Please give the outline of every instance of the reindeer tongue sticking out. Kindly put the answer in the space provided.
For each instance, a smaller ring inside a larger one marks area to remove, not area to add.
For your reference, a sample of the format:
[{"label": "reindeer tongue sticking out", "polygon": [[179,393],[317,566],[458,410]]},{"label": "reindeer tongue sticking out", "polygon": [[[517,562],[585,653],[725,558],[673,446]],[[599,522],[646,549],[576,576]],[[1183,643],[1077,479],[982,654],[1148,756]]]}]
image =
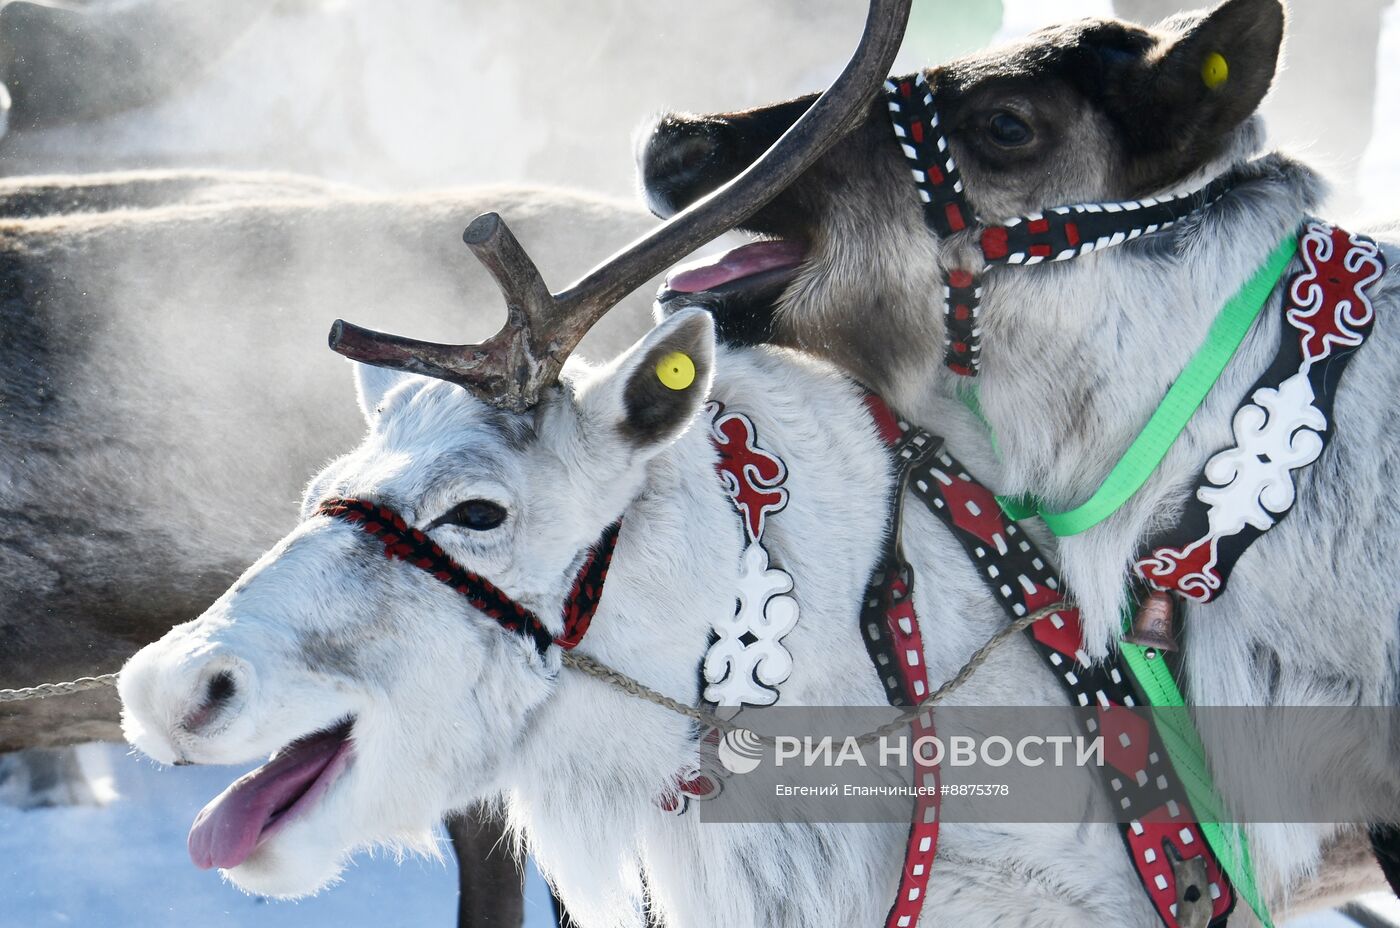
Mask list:
[{"label": "reindeer tongue sticking out", "polygon": [[792,271],[799,265],[804,255],[804,249],[798,243],[776,240],[754,242],[736,248],[717,256],[710,256],[677,268],[667,278],[663,289],[680,293],[694,293],[712,290],[722,285],[774,270]]},{"label": "reindeer tongue sticking out", "polygon": [[724,342],[738,344],[761,343],[770,340],[774,308],[794,278],[805,256],[805,247],[795,242],[773,240],[755,242],[678,267],[667,278],[655,300],[667,315],[691,307],[701,307],[714,314],[717,336]]},{"label": "reindeer tongue sticking out", "polygon": [[202,869],[236,867],[245,861],[262,841],[315,804],[348,764],[350,752],[350,723],[311,735],[286,746],[270,761],[240,778],[202,809],[192,826],[188,839],[188,850],[195,865]]}]

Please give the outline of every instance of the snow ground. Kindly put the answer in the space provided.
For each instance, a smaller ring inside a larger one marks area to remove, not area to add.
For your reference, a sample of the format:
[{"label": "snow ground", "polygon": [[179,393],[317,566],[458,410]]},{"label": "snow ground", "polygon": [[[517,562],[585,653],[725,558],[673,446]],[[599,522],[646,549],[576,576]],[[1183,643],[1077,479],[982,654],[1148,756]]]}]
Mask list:
[{"label": "snow ground", "polygon": [[[296,902],[278,902],[245,895],[212,873],[196,870],[185,853],[185,835],[197,811],[243,771],[225,767],[162,767],[116,744],[87,747],[98,768],[108,767],[115,799],[105,808],[73,807],[20,811],[0,805],[0,928],[57,928],[61,926],[113,926],[229,928],[307,928],[311,926],[410,928],[454,925],[456,916],[456,874],[444,834],[442,862],[410,857],[401,862],[382,856],[357,858],[338,885],[316,897]],[[545,884],[532,867],[527,879],[527,928],[544,928],[552,924]]]},{"label": "snow ground", "polygon": [[[445,928],[456,923],[456,878],[449,856],[442,861],[360,856],[344,874],[342,882],[316,897],[296,902],[278,902],[249,896],[223,882],[216,874],[197,870],[185,854],[185,835],[197,811],[242,771],[223,767],[161,767],[116,744],[89,747],[99,766],[108,765],[116,798],[106,808],[70,807],[23,812],[0,805],[0,928],[60,928],[64,926],[95,926],[99,928],[255,928]],[[550,928],[552,922],[545,883],[532,868],[527,875],[526,928]],[[1354,922],[1329,912],[1291,921],[1280,928],[1355,928]],[[1400,903],[1390,900],[1390,916],[1400,919]],[[451,855],[444,836],[443,855]]]}]

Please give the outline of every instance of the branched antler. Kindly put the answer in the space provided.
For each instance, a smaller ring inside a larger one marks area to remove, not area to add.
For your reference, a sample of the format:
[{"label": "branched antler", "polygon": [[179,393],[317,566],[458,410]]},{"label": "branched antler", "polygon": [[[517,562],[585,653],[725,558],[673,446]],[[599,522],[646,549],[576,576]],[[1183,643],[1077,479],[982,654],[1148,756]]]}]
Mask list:
[{"label": "branched antler", "polygon": [[330,331],[330,347],[344,356],[368,364],[427,375],[457,383],[488,402],[519,412],[536,405],[545,389],[556,382],[563,363],[593,325],[612,307],[658,272],[739,223],[768,203],[860,121],[891,67],[905,29],[911,0],[871,0],[862,40],[842,73],[812,106],[764,155],[731,181],[612,256],[563,291],[552,295],[531,259],[497,213],[480,215],[466,229],[463,239],[494,278],[507,303],[507,323],[498,333],[479,345],[443,345],[379,333],[337,320]]}]

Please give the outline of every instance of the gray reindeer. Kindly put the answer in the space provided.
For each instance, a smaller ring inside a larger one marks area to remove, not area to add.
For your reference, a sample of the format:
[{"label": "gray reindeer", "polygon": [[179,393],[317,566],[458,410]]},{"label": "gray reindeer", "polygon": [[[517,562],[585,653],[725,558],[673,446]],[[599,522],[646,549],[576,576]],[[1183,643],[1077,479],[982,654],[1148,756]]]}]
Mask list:
[{"label": "gray reindeer", "polygon": [[[1159,622],[1174,609],[1187,634],[1181,660],[1187,698],[1197,705],[1396,705],[1400,658],[1400,560],[1389,548],[1400,532],[1392,494],[1400,437],[1392,423],[1396,384],[1396,247],[1308,220],[1327,189],[1317,173],[1285,155],[1266,151],[1257,108],[1275,76],[1286,19],[1279,0],[1229,0],[1209,12],[1177,16],[1149,29],[1114,20],[1084,20],[1041,31],[1024,41],[894,80],[857,129],[745,225],[763,239],[711,262],[675,272],[661,296],[669,307],[708,306],[730,339],[772,341],[825,354],[926,421],[946,422],[965,404],[964,421],[984,423],[999,442],[1001,491],[1033,496],[1057,534],[1060,566],[1083,611],[1086,651],[1101,658],[1117,646],[1125,607],[1139,597]],[[641,171],[654,211],[669,215],[740,171],[810,105],[804,98],[744,112],[660,118],[640,152]],[[1394,784],[1394,754],[1381,736],[1346,759],[1346,770],[1258,745],[1260,759],[1309,776]],[[1256,827],[1253,838],[1296,876],[1314,868],[1331,826]],[[1145,441],[1163,456],[1155,468],[1125,453],[1178,379],[1172,400],[1203,393],[1195,414]],[[1383,865],[1393,868],[1393,830],[1373,828]],[[1207,369],[1224,364],[1217,379],[1178,376]],[[1226,321],[1240,344],[1230,357]]]}]

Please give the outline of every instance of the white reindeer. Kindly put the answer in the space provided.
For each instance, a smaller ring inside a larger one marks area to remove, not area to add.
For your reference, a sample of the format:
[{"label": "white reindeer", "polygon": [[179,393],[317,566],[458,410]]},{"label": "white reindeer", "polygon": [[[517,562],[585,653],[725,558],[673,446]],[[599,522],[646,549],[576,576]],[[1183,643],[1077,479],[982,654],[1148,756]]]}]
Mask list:
[{"label": "white reindeer", "polygon": [[[461,223],[490,204],[506,211],[543,260],[583,270],[600,241],[624,242],[655,224],[643,211],[603,199],[538,188],[463,189],[385,196],[295,175],[188,171],[0,179],[0,209],[5,231],[0,257],[8,269],[0,305],[0,515],[0,689],[114,671],[137,650],[203,609],[293,523],[304,476],[354,441],[361,422],[338,361],[322,349],[326,318],[350,306],[387,324],[486,330],[497,312],[489,277],[461,254]],[[108,692],[0,704],[0,752],[121,738],[118,701]],[[500,831],[455,819],[448,823],[462,863],[464,911],[491,921],[521,910],[515,862],[490,851]],[[76,774],[93,767],[74,753],[0,754],[0,802],[24,806],[103,795]],[[648,300],[629,299],[591,332],[592,349],[607,357],[626,348],[649,325]]]},{"label": "white reindeer", "polygon": [[[652,907],[667,925],[876,925],[893,897],[906,827],[885,825],[711,825],[661,812],[659,802],[695,762],[697,746],[689,720],[561,668],[557,648],[543,654],[466,605],[461,595],[409,564],[384,558],[383,548],[350,523],[316,513],[327,497],[355,497],[388,502],[457,560],[547,618],[553,635],[582,553],[620,516],[623,524],[602,601],[581,650],[684,703],[699,699],[696,670],[713,624],[732,613],[741,545],[730,500],[716,479],[705,404],[711,398],[751,417],[759,435],[788,459],[791,503],[765,534],[793,577],[803,617],[786,641],[796,665],[782,692],[784,705],[876,705],[884,698],[860,638],[857,607],[884,539],[891,476],[859,387],[831,368],[782,349],[715,350],[708,315],[689,310],[666,321],[622,357],[598,369],[577,362],[532,414],[505,414],[449,383],[356,367],[367,438],[311,481],[301,522],[200,618],[175,629],[132,659],[120,678],[127,736],[163,763],[238,763],[279,751],[278,759],[236,784],[205,812],[191,841],[248,891],[284,897],[313,892],[335,878],[351,851],[377,844],[432,850],[429,828],[449,809],[496,796],[581,926],[634,924],[640,865]],[[1157,921],[1112,825],[948,825],[928,892],[929,924],[1072,926],[1103,923],[1150,926]],[[915,570],[930,684],[946,680],[1005,619],[950,533],[924,509],[909,507],[905,551]],[[999,652],[950,702],[971,705],[1062,705],[1057,680],[1019,640]],[[656,363],[677,350],[695,360],[697,377],[680,401],[656,402]],[[1108,795],[1086,774],[1077,801],[1102,811]]]}]

